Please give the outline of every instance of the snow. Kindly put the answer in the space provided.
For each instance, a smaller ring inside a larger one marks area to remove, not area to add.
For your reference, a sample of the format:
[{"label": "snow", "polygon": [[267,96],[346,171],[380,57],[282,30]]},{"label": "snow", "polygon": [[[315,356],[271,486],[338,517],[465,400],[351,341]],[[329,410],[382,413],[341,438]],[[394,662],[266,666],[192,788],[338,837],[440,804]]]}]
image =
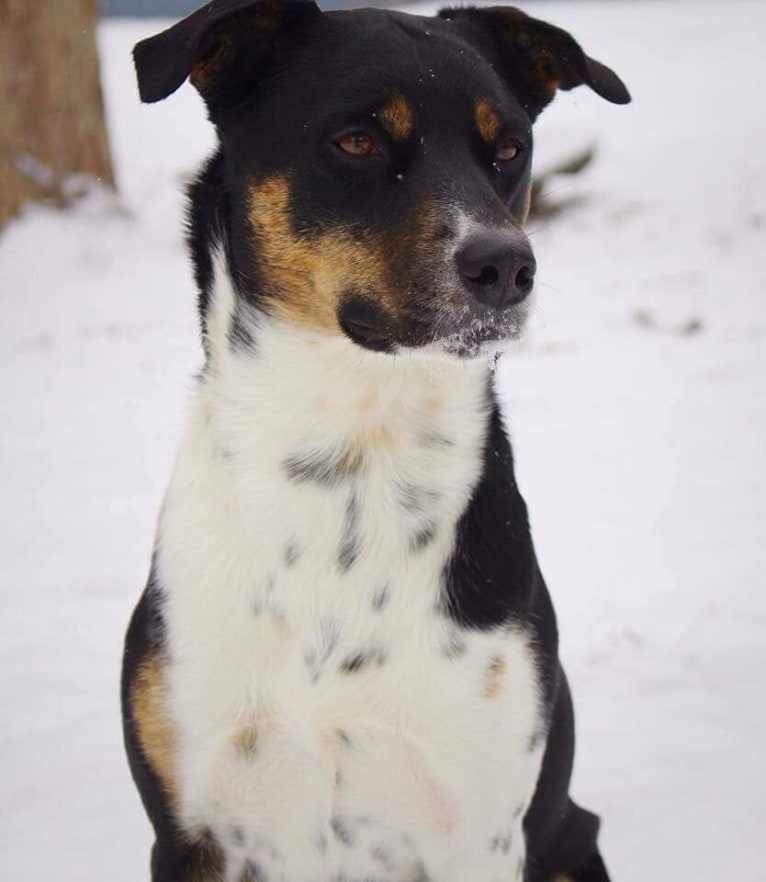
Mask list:
[{"label": "snow", "polygon": [[[539,302],[527,340],[501,362],[499,380],[513,434],[520,483],[529,504],[539,556],[559,613],[563,655],[575,694],[580,729],[574,795],[604,816],[603,845],[616,882],[642,882],[662,876],[681,882],[764,878],[766,817],[765,707],[766,547],[766,264],[766,130],[762,125],[762,46],[766,30],[766,4],[626,1],[618,3],[535,2],[531,11],[573,31],[590,53],[619,70],[636,99],[628,108],[613,108],[582,89],[559,97],[537,127],[540,169],[594,142],[598,156],[585,174],[551,184],[554,199],[573,201],[561,218],[532,225],[540,273]],[[200,102],[189,87],[158,106],[139,106],[129,58],[129,47],[158,23],[112,21],[100,31],[106,101],[121,193],[119,204],[97,192],[67,214],[32,206],[0,236],[3,392],[0,398],[0,471],[4,502],[0,546],[4,611],[0,628],[0,813],[0,862],[3,877],[23,882],[54,874],[64,880],[145,879],[149,830],[123,758],[117,692],[122,633],[146,575],[156,513],[169,474],[191,377],[199,364],[193,288],[182,242],[180,185],[213,144]]]}]

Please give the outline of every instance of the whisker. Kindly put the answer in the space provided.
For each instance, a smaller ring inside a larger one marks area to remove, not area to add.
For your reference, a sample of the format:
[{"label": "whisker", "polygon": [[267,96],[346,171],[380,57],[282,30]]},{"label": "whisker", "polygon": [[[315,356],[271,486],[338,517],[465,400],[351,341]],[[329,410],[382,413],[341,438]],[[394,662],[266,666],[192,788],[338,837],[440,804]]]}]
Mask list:
[{"label": "whisker", "polygon": [[560,184],[560,185],[554,188],[541,191],[537,196],[538,200],[544,199],[561,191],[584,183],[587,183],[593,178],[579,177],[576,181],[572,181]]}]

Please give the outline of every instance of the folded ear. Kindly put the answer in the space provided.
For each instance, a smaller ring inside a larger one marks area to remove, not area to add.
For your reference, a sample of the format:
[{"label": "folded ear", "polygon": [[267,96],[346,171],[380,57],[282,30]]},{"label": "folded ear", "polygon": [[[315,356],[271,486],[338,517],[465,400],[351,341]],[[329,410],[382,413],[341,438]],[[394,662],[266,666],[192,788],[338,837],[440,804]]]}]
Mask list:
[{"label": "folded ear", "polygon": [[557,89],[568,90],[580,85],[587,85],[603,98],[615,104],[625,104],[631,101],[629,92],[618,76],[610,68],[587,56],[571,35],[562,29],[533,18],[513,7],[489,7],[485,8],[445,8],[438,13],[441,18],[453,20],[466,26],[477,44],[491,48],[496,57],[499,71],[506,77],[532,119],[552,100]]},{"label": "folded ear", "polygon": [[228,97],[234,99],[253,85],[254,80],[264,67],[276,36],[306,19],[321,14],[313,0],[212,0],[170,28],[137,44],[133,52],[141,100],[147,103],[162,100],[179,88],[188,76],[209,105]]}]

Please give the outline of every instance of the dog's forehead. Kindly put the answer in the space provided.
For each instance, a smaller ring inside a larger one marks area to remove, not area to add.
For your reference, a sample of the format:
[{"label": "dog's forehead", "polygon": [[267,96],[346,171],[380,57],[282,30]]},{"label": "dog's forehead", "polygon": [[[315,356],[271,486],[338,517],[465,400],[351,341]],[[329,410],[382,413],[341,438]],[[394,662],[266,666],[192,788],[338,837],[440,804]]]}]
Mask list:
[{"label": "dog's forehead", "polygon": [[383,103],[391,96],[402,96],[425,117],[442,110],[453,111],[460,107],[474,108],[476,101],[489,99],[500,109],[512,114],[521,113],[521,107],[483,54],[463,36],[460,28],[452,21],[385,10],[361,9],[326,13],[311,26],[296,51],[285,63],[294,75],[283,80],[304,91],[309,75],[315,92],[322,94],[322,100],[313,106],[325,113],[334,105],[340,110]]},{"label": "dog's forehead", "polygon": [[389,58],[394,64],[407,58],[412,53],[418,54],[429,51],[429,44],[443,48],[446,43],[463,43],[453,22],[438,18],[390,10],[363,8],[325,13],[324,20],[339,36],[347,38],[368,54],[373,47],[382,53],[394,50],[405,53],[405,58]]}]

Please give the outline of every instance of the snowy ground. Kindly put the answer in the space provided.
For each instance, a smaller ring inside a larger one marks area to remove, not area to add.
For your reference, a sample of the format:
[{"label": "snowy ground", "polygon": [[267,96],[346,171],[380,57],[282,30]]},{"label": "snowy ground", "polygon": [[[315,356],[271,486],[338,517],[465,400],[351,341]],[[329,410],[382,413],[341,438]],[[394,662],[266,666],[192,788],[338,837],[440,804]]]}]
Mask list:
[{"label": "snowy ground", "polygon": [[[541,165],[596,140],[598,160],[577,182],[563,181],[555,197],[577,202],[560,220],[533,226],[541,279],[538,308],[528,340],[502,363],[500,378],[540,557],[560,615],[564,654],[577,700],[580,740],[574,792],[604,816],[604,846],[616,882],[757,880],[766,873],[766,689],[766,465],[766,183],[762,48],[766,35],[766,3],[624,2],[612,3],[537,2],[535,12],[573,30],[592,54],[617,67],[634,93],[634,105],[616,109],[581,91],[560,98],[537,129]],[[145,877],[148,830],[122,755],[116,688],[122,632],[147,571],[155,514],[168,476],[191,376],[199,362],[191,281],[181,242],[179,185],[213,143],[197,98],[189,88],[151,109],[138,105],[128,55],[131,44],[158,24],[109,22],[101,31],[106,96],[121,193],[120,208],[95,196],[69,216],[34,208],[0,237],[3,393],[0,398],[1,580],[4,601],[0,632],[0,874],[3,879],[132,882]]]}]

